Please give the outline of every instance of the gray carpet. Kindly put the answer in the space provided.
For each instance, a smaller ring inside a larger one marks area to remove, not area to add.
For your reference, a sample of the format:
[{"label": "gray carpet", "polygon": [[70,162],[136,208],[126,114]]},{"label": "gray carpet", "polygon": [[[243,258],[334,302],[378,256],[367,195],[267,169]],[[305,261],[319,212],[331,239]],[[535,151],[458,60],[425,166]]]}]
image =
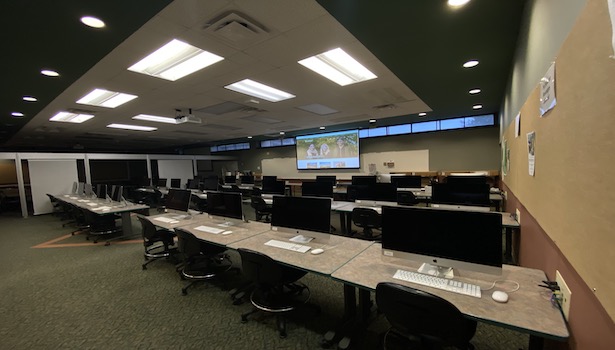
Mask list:
[{"label": "gray carpet", "polygon": [[[318,349],[323,333],[337,324],[342,313],[342,284],[322,276],[308,274],[301,280],[312,289],[312,303],[320,306],[322,311],[318,316],[309,311],[299,312],[289,317],[287,339],[280,339],[277,335],[274,317],[241,324],[239,315],[251,309],[249,302],[235,307],[226,291],[242,282],[241,275],[230,273],[221,280],[191,288],[186,296],[181,296],[181,288],[185,282],[180,280],[173,264],[166,261],[152,262],[145,271],[140,270],[143,260],[141,243],[105,245],[101,244],[74,247],[32,248],[34,246],[70,233],[71,227],[62,228],[62,222],[59,218],[46,215],[24,219],[15,214],[5,212],[0,215],[0,243],[2,253],[0,257],[0,349],[292,349]],[[479,349],[519,349],[527,347],[528,336],[517,332],[479,323],[478,331],[472,342]],[[379,335],[388,328],[385,318],[376,315],[376,319],[355,345],[355,349],[378,349]],[[54,244],[87,242],[83,235],[75,235]],[[137,220],[133,218],[135,233],[141,229]],[[237,254],[231,251],[235,264],[239,262]],[[335,216],[332,224],[339,225],[339,219]]]}]

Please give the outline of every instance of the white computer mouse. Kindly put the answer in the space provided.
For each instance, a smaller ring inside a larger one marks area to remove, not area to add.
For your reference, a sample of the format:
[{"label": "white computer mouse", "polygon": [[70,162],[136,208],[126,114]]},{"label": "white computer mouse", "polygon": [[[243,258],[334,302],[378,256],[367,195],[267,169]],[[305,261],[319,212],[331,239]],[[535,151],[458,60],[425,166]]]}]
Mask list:
[{"label": "white computer mouse", "polygon": [[317,255],[323,253],[324,251],[324,250],[320,248],[316,248],[316,249],[311,250],[311,254]]},{"label": "white computer mouse", "polygon": [[496,301],[496,302],[505,303],[508,301],[509,297],[507,293],[502,291],[494,291],[492,294],[492,299]]},{"label": "white computer mouse", "polygon": [[232,231],[224,231],[220,233],[223,235],[227,235],[232,233]]}]

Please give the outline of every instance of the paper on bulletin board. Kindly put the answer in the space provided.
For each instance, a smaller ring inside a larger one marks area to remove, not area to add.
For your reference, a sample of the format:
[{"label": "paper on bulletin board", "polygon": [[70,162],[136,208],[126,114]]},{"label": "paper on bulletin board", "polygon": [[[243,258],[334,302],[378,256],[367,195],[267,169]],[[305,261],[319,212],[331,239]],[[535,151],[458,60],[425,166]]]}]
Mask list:
[{"label": "paper on bulletin board", "polygon": [[508,172],[508,155],[507,148],[508,150],[507,144],[507,140],[504,139],[502,143],[502,155],[501,157],[502,173],[505,177],[506,176]]},{"label": "paper on bulletin board", "polygon": [[535,131],[533,131],[527,134],[528,156],[528,169],[530,177],[535,175],[535,141],[536,137],[535,135]]},{"label": "paper on bulletin board", "polygon": [[609,56],[612,58],[615,58],[615,0],[608,0],[608,7],[610,15],[611,22],[612,36],[612,41],[613,55]]},{"label": "paper on bulletin board", "polygon": [[555,61],[549,68],[547,72],[540,82],[541,87],[540,104],[540,113],[541,117],[545,115],[548,111],[554,108],[556,104],[555,77]]},{"label": "paper on bulletin board", "polygon": [[518,113],[515,118],[515,138],[518,138],[520,135],[520,113]]}]

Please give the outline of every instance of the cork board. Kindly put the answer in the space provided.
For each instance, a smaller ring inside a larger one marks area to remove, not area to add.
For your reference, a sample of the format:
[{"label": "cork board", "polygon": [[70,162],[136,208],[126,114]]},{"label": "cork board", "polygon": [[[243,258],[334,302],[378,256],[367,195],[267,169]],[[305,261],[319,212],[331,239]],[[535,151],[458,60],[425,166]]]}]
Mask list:
[{"label": "cork board", "polygon": [[[503,180],[536,219],[590,288],[594,289],[597,297],[611,317],[615,320],[615,281],[610,264],[615,260],[615,237],[613,223],[615,219],[615,65],[611,43],[611,26],[606,0],[589,0],[559,52],[555,68],[557,105],[541,119],[539,109],[540,85],[531,94],[521,110],[521,130],[519,139],[514,137],[515,126],[513,121],[504,134],[510,149],[510,169]],[[536,131],[535,155],[536,159],[535,176],[529,176],[528,168],[527,132]]]}]

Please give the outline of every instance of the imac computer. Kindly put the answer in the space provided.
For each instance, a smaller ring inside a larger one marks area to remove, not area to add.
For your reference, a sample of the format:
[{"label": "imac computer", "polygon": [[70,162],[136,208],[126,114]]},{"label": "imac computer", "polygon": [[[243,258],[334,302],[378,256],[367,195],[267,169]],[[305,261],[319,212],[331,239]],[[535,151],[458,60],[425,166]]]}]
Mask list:
[{"label": "imac computer", "polygon": [[192,178],[194,179],[189,179],[187,183],[187,189],[199,189],[199,184],[200,182],[198,178]]},{"label": "imac computer", "polygon": [[87,183],[85,183],[84,186],[84,193],[86,197],[90,197],[90,198],[94,196],[94,192],[91,184]]},{"label": "imac computer", "polygon": [[474,175],[472,174],[468,175],[464,175],[458,174],[452,176],[450,175],[446,177],[446,183],[451,184],[457,184],[461,185],[468,184],[487,184],[487,177],[484,175]]},{"label": "imac computer", "polygon": [[432,203],[446,205],[462,206],[475,208],[466,208],[469,210],[480,210],[480,207],[489,209],[490,204],[489,193],[489,185],[485,184],[461,184],[437,183],[432,185]]},{"label": "imac computer", "polygon": [[331,183],[326,181],[322,182],[317,181],[315,182],[302,182],[302,196],[328,197],[331,198],[333,197],[333,187]]},{"label": "imac computer", "polygon": [[453,277],[452,269],[461,270],[469,270],[488,274],[501,275],[502,271],[502,216],[498,213],[472,212],[436,209],[420,207],[390,207],[384,206],[382,212],[382,254],[386,256],[411,260],[423,263],[418,272],[449,278]]},{"label": "imac computer", "polygon": [[397,202],[397,191],[393,184],[389,183],[375,183],[365,187],[358,186],[358,190],[354,202],[369,206],[374,206],[389,205]]},{"label": "imac computer", "polygon": [[218,187],[219,181],[217,176],[210,176],[204,178],[200,187],[201,190],[206,191],[217,191]]},{"label": "imac computer", "polygon": [[165,178],[159,178],[157,181],[157,187],[162,188],[166,188],[167,186],[167,179]]},{"label": "imac computer", "polygon": [[181,187],[181,179],[176,178],[172,178],[170,181],[170,187],[173,188],[180,189]]},{"label": "imac computer", "polygon": [[222,217],[226,220],[225,225],[231,225],[238,224],[245,221],[243,213],[242,195],[238,192],[207,191],[206,212],[211,216],[218,217]]},{"label": "imac computer", "polygon": [[244,175],[240,176],[240,183],[243,185],[253,185],[255,180],[254,176],[250,175]]},{"label": "imac computer", "polygon": [[274,196],[273,201],[271,219],[271,224],[272,230],[282,232],[297,234],[295,242],[302,243],[307,243],[314,240],[319,243],[327,243],[329,240],[329,234],[331,225],[331,199],[322,197],[302,197]]},{"label": "imac computer", "polygon": [[85,183],[81,182],[79,182],[77,186],[76,196],[77,195],[82,196],[84,193]]},{"label": "imac computer", "polygon": [[73,182],[72,188],[71,190],[71,194],[77,194],[78,184],[77,182]]},{"label": "imac computer", "polygon": [[224,177],[224,184],[231,185],[236,184],[236,177],[233,175],[227,175],[225,176]]},{"label": "imac computer", "polygon": [[366,185],[366,186],[377,183],[377,176],[375,175],[363,175],[361,176],[353,176],[351,177],[352,185]]},{"label": "imac computer", "polygon": [[97,187],[97,197],[101,199],[106,199],[108,198],[107,191],[107,185],[105,184],[98,184]]},{"label": "imac computer", "polygon": [[391,176],[391,183],[397,188],[422,189],[422,176],[411,176]]},{"label": "imac computer", "polygon": [[190,203],[191,191],[187,190],[170,188],[168,192],[165,203],[165,208],[168,209],[183,212],[188,212],[189,206],[190,208]]},{"label": "imac computer", "polygon": [[326,182],[330,183],[332,187],[335,187],[337,183],[337,180],[336,175],[317,175],[316,178],[316,182]]},{"label": "imac computer", "polygon": [[263,182],[262,189],[262,194],[272,194],[283,195],[285,194],[286,186],[285,181],[270,181],[268,182]]}]

